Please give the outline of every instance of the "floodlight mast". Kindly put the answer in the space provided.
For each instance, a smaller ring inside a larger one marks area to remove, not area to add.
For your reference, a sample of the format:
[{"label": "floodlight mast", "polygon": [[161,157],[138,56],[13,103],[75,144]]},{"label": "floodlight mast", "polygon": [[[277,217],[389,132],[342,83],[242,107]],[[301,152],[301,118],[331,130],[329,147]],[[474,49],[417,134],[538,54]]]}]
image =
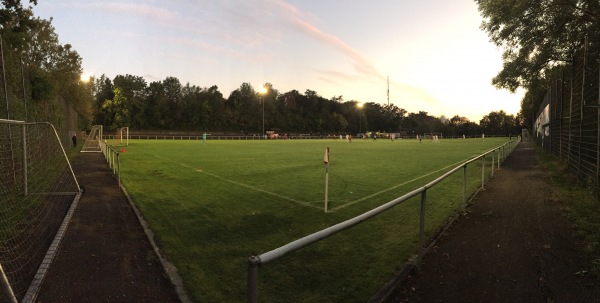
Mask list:
[{"label": "floodlight mast", "polygon": [[388,107],[390,105],[389,96],[389,76],[388,74],[387,81],[387,103]]},{"label": "floodlight mast", "polygon": [[265,101],[264,99],[264,95],[268,93],[268,89],[264,86],[259,90],[259,95],[261,96],[262,106],[262,134],[261,136],[266,139],[265,134],[265,121],[264,116],[265,118],[264,111],[264,105]]},{"label": "floodlight mast", "polygon": [[360,102],[356,104],[356,106],[359,110],[359,133],[362,133],[362,126],[361,128],[362,116],[360,110],[363,108],[364,104],[365,103]]}]

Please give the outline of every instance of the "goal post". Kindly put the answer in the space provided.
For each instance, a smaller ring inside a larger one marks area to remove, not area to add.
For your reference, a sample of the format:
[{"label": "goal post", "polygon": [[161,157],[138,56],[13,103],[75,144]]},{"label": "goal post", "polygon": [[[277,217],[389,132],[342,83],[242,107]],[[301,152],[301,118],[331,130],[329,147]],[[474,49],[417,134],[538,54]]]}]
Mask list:
[{"label": "goal post", "polygon": [[101,152],[100,143],[99,143],[103,138],[103,126],[101,125],[94,125],[90,131],[90,132],[86,137],[83,148],[82,147],[81,152]]},{"label": "goal post", "polygon": [[442,133],[436,132],[432,132],[430,133],[424,133],[424,139],[436,139],[434,138],[441,139],[442,137]]},{"label": "goal post", "polygon": [[119,145],[123,145],[128,146],[129,140],[129,127],[122,127],[118,129],[116,134],[117,138],[115,138],[119,140]]},{"label": "goal post", "polygon": [[0,249],[0,282],[2,286],[0,301],[19,302],[27,301],[34,302],[49,265],[56,254],[67,224],[81,194],[80,188],[57,133],[51,123],[14,121],[0,119],[0,182]]}]

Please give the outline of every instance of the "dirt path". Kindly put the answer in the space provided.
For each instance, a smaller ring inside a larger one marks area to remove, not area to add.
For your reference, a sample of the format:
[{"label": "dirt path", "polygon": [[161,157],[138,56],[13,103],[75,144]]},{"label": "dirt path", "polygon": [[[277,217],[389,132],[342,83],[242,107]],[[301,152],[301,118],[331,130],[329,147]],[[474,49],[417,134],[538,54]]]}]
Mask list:
[{"label": "dirt path", "polygon": [[178,302],[174,288],[166,276],[128,201],[118,187],[117,182],[100,153],[83,153],[73,160],[72,165],[79,182],[85,189],[56,257],[41,287],[37,302]]},{"label": "dirt path", "polygon": [[514,153],[510,156],[469,209],[469,214],[456,222],[429,255],[425,257],[421,270],[410,275],[387,302],[587,302],[600,302],[600,288],[594,280],[578,273],[587,268],[580,249],[572,234],[569,221],[563,214],[560,203],[553,197],[547,175],[539,166],[531,143],[521,143]]}]

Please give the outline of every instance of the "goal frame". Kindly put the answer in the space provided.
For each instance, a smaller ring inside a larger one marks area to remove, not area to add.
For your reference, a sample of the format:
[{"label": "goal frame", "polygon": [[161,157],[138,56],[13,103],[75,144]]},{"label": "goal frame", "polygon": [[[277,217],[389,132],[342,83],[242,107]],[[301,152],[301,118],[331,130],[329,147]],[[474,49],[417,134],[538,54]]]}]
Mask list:
[{"label": "goal frame", "polygon": [[[119,145],[123,145],[128,146],[129,144],[129,127],[122,127],[118,129],[116,135],[118,140],[119,138]],[[125,144],[124,142],[125,140]]]},{"label": "goal frame", "polygon": [[96,153],[102,152],[99,142],[103,139],[103,126],[101,125],[94,125],[90,131],[90,133],[86,136],[86,140],[82,149],[81,150],[82,153],[91,152],[98,152]]},{"label": "goal frame", "polygon": [[[14,183],[13,190],[17,195],[11,194],[6,198],[7,202],[22,203],[34,197],[43,203],[53,203],[57,200],[47,201],[45,197],[67,197],[65,201],[70,204],[65,205],[66,214],[55,218],[54,222],[58,224],[49,229],[48,236],[52,238],[52,242],[39,246],[41,254],[37,256],[44,259],[36,259],[29,270],[33,273],[32,280],[21,280],[10,274],[11,262],[0,262],[0,284],[2,288],[1,297],[9,302],[16,302],[20,299],[24,302],[34,302],[51,263],[58,252],[59,247],[82,193],[81,189],[58,133],[53,125],[47,122],[30,122],[0,119],[0,124],[7,126],[10,152],[4,152],[11,157],[7,160],[13,164],[6,170],[0,173],[10,176]],[[46,166],[49,159],[56,163],[64,170],[63,176],[59,176],[54,182],[63,184],[58,192],[51,187],[37,186],[40,176],[36,176],[40,166]],[[39,136],[35,129],[37,127],[44,127],[48,133],[45,137],[52,141],[51,148],[36,141],[45,136]],[[39,156],[40,154],[51,155],[48,159]],[[24,285],[22,281],[27,281],[28,285]]]},{"label": "goal frame", "polygon": [[433,136],[438,136],[438,139],[441,139],[442,137],[442,133],[440,132],[431,132],[427,133],[424,133],[423,135],[423,139],[433,139]]}]

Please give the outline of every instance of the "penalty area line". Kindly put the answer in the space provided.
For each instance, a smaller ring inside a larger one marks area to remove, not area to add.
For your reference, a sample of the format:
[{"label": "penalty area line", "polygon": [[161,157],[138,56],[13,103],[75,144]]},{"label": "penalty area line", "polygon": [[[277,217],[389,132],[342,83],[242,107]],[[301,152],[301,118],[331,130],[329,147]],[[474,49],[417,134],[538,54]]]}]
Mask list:
[{"label": "penalty area line", "polygon": [[177,162],[171,159],[139,149],[140,148],[134,148],[140,151],[153,156],[182,166],[193,170],[210,176],[221,180],[230,183],[247,188],[270,195],[279,198],[289,201],[293,202],[300,205],[316,209],[322,209],[322,207],[318,207],[310,204],[307,202],[301,201],[288,197],[262,189],[246,184],[231,180],[225,178],[205,171],[191,166],[183,163]]},{"label": "penalty area line", "polygon": [[410,183],[431,175],[457,165],[464,162],[465,161],[461,161],[447,166],[437,170],[404,182],[382,190],[380,191],[364,197],[347,203],[331,209],[330,211],[335,211],[369,199],[384,193]]}]

